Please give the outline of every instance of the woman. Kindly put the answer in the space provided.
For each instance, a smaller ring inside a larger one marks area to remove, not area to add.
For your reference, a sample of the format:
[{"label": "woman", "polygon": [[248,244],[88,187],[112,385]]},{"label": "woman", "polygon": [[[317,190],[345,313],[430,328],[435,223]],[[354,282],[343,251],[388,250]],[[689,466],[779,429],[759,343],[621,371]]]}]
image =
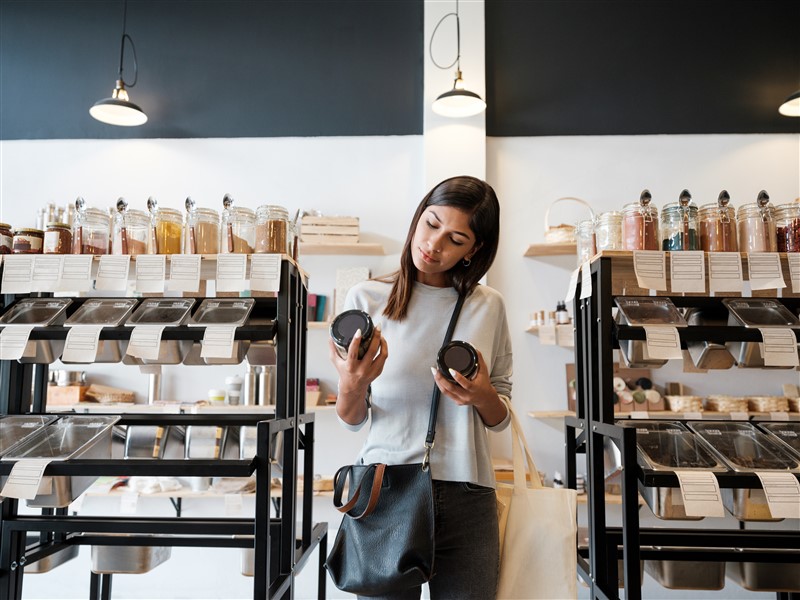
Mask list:
[{"label": "woman", "polygon": [[[495,259],[499,235],[499,204],[493,188],[477,178],[462,176],[441,181],[422,201],[415,212],[402,253],[400,269],[390,277],[360,283],[349,291],[344,308],[365,310],[376,325],[371,343],[362,361],[357,358],[360,331],[351,343],[346,360],[339,356],[331,340],[330,357],[340,375],[336,411],[345,428],[358,430],[371,418],[369,433],[358,462],[396,464],[422,462],[433,383],[441,389],[435,444],[430,456],[436,518],[434,575],[429,584],[432,599],[489,599],[495,596],[499,564],[498,529],[494,489],[495,481],[486,429],[498,431],[507,427],[511,385],[512,353],[503,299],[499,293],[478,283]],[[451,371],[456,381],[451,383],[434,367],[458,294],[467,296],[452,337],[472,344],[478,352],[479,369],[471,380]],[[392,600],[420,598],[420,587],[391,596]]]}]

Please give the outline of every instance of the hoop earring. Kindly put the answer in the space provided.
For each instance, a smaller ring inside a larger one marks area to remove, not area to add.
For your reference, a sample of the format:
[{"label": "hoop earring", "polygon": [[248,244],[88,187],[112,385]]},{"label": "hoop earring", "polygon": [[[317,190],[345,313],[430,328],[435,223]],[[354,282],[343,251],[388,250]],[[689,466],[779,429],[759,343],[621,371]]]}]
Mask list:
[{"label": "hoop earring", "polygon": [[462,261],[463,266],[465,267],[469,267],[471,264],[471,259],[465,258]]}]

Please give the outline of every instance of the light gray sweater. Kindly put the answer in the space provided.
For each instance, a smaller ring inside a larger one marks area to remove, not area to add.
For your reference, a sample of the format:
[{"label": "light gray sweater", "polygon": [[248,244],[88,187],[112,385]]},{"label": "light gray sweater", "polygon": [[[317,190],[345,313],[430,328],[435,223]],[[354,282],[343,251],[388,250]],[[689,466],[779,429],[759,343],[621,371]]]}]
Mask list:
[{"label": "light gray sweater", "polygon": [[[382,373],[372,384],[371,407],[364,422],[354,426],[339,420],[346,428],[357,431],[371,418],[370,432],[358,458],[363,464],[375,463],[398,464],[422,462],[434,381],[431,370],[443,341],[457,298],[455,288],[437,288],[415,282],[406,318],[399,322],[382,316],[392,284],[376,281],[365,281],[350,289],[344,309],[360,309],[370,314],[374,324],[379,325],[388,346],[388,357]],[[433,478],[438,480],[468,482],[489,487],[496,487],[486,427],[476,410],[470,406],[460,406],[443,394],[440,401],[434,447],[431,453],[431,470]],[[491,382],[504,402],[511,402],[512,351],[504,303],[501,295],[491,288],[479,284],[465,302],[451,339],[469,342],[481,353],[490,371]],[[490,430],[505,430],[510,420],[508,416]]]}]

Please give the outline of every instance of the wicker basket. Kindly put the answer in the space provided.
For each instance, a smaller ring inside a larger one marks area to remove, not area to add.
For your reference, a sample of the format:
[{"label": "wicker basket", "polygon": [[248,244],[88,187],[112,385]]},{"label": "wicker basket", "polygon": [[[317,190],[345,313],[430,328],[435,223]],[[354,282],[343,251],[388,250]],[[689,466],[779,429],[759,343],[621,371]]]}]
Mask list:
[{"label": "wicker basket", "polygon": [[781,396],[767,396],[759,397],[757,396],[747,397],[749,409],[752,411],[761,412],[789,412],[789,403],[788,398]]},{"label": "wicker basket", "polygon": [[670,395],[664,397],[668,410],[674,412],[703,412],[703,398],[699,396],[668,396]]},{"label": "wicker basket", "polygon": [[748,412],[748,402],[746,398],[720,395],[712,395],[707,398],[705,402],[705,409],[709,411],[728,413],[735,412]]},{"label": "wicker basket", "polygon": [[594,212],[588,203],[581,199],[574,197],[562,197],[553,201],[547,209],[545,215],[544,221],[545,231],[545,243],[550,243],[554,244],[561,243],[570,243],[575,241],[575,225],[562,224],[555,226],[550,226],[550,213],[553,207],[560,202],[565,201],[570,201],[579,203],[585,206],[589,211],[591,221],[595,218]]}]

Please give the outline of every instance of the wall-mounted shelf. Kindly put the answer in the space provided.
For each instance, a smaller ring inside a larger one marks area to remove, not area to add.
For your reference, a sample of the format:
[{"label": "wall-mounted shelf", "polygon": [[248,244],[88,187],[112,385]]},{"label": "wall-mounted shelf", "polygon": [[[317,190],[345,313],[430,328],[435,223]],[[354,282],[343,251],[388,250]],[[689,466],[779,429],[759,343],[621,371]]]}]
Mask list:
[{"label": "wall-mounted shelf", "polygon": [[385,253],[383,246],[377,243],[333,244],[302,243],[299,244],[299,253],[302,259],[302,255],[384,255]]},{"label": "wall-mounted shelf", "polygon": [[308,321],[308,329],[328,329],[330,326],[330,321]]},{"label": "wall-mounted shelf", "polygon": [[[699,420],[731,420],[731,413],[712,411],[704,411],[697,413],[689,411],[680,412],[666,411],[642,411],[646,412],[646,416],[642,413],[635,413],[627,412],[614,414],[615,419],[647,418],[648,419],[696,419],[699,414]],[[527,413],[529,417],[540,420],[555,419],[561,419],[568,416],[576,416],[575,411],[563,410],[559,411],[532,411]],[[773,419],[776,413],[762,412],[747,412],[748,419],[756,418],[759,419]],[[782,413],[788,417],[780,420],[800,421],[800,413]],[[642,414],[641,418],[638,414]]]},{"label": "wall-mounted shelf", "polygon": [[569,243],[540,243],[530,244],[525,251],[524,256],[529,257],[556,256],[577,255],[577,248],[576,243],[571,242]]}]

